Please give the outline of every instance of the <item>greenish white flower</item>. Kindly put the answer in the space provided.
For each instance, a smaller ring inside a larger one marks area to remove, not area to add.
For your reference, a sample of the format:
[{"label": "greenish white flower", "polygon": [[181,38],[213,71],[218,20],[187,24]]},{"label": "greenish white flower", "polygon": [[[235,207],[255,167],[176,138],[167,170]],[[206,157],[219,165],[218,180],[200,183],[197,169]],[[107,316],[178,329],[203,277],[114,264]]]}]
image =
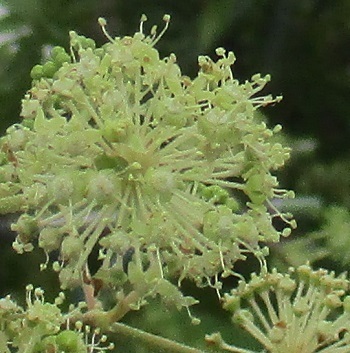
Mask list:
[{"label": "greenish white flower", "polygon": [[[275,270],[270,273],[263,272],[259,275],[253,274],[249,282],[241,281],[236,289],[223,298],[223,307],[232,313],[233,321],[239,325],[257,340],[264,348],[266,352],[277,353],[287,352],[292,353],[345,353],[350,351],[350,306],[349,281],[344,273],[337,277],[334,273],[323,269],[314,270],[308,265],[303,265],[295,269],[290,267],[288,274],[281,274]],[[219,333],[207,337],[208,342],[214,343],[230,352],[251,353],[249,350],[232,346],[224,342]]]},{"label": "greenish white flower", "polygon": [[114,349],[113,343],[107,343],[107,336],[102,334],[99,328],[92,329],[89,325],[85,325],[77,318],[83,318],[86,311],[86,306],[83,302],[75,306],[71,306],[68,312],[64,313],[60,307],[65,299],[64,292],[59,293],[53,304],[45,301],[44,292],[41,288],[35,288],[31,285],[26,286],[26,302],[24,307],[20,306],[9,296],[0,299],[0,351],[6,353],[14,352],[23,353],[63,352],[68,353],[101,352]]},{"label": "greenish white flower", "polygon": [[[11,126],[1,140],[0,193],[0,213],[18,212],[22,214],[12,228],[19,233],[13,247],[19,252],[30,251],[36,243],[48,254],[58,249],[60,257],[52,266],[58,272],[62,288],[71,288],[83,285],[89,255],[97,245],[100,250],[101,267],[93,277],[115,291],[132,287],[139,295],[136,307],[149,295],[160,295],[164,298],[173,298],[179,307],[194,304],[194,300],[182,297],[176,286],[167,281],[172,278],[193,280],[199,285],[211,285],[220,289],[219,274],[230,275],[237,260],[244,260],[247,253],[254,253],[262,263],[267,252],[266,243],[278,242],[281,235],[287,235],[295,223],[274,209],[268,200],[287,197],[289,193],[278,188],[278,180],[270,173],[282,166],[289,155],[289,150],[273,140],[273,135],[280,130],[280,126],[270,129],[253,113],[259,108],[280,100],[258,95],[270,78],[255,74],[251,80],[241,83],[234,78],[231,67],[235,60],[233,53],[220,48],[216,51],[219,60],[215,61],[206,56],[199,57],[199,75],[192,79],[182,74],[173,53],[162,59],[154,46],[168,26],[169,17],[165,16],[166,27],[158,36],[153,28],[147,37],[143,32],[143,17],[139,32],[132,36],[111,38],[105,30],[104,20],[100,22],[109,42],[97,49],[93,40],[71,32],[71,49],[69,54],[62,48],[54,48],[50,61],[32,69],[33,85],[23,100],[21,123]],[[281,233],[272,226],[273,217],[281,217],[289,224]],[[133,253],[126,270],[124,254],[131,249]]]}]

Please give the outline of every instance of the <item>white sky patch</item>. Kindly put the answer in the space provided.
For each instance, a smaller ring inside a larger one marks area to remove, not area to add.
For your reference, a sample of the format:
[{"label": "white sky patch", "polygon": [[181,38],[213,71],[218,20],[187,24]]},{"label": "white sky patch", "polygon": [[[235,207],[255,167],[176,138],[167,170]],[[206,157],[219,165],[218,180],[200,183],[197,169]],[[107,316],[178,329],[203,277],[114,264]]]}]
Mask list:
[{"label": "white sky patch", "polygon": [[[17,29],[13,31],[9,30],[8,32],[0,32],[0,46],[13,42],[14,42],[19,38],[23,36],[29,35],[31,32],[30,28],[26,26],[22,26]],[[9,15],[9,11],[5,6],[1,5],[0,6],[0,21],[5,17]]]}]

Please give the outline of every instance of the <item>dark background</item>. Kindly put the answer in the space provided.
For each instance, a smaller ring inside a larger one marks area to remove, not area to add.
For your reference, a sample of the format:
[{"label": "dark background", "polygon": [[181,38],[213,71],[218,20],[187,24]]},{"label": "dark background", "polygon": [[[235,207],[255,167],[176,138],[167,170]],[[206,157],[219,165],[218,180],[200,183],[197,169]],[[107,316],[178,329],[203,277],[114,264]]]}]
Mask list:
[{"label": "dark background", "polygon": [[[272,74],[272,81],[264,92],[285,96],[282,102],[263,111],[270,126],[279,123],[283,125],[283,140],[293,148],[292,158],[284,169],[278,172],[282,187],[296,190],[297,199],[280,205],[283,209],[293,211],[300,225],[290,238],[272,248],[270,263],[283,269],[310,260],[316,266],[322,266],[341,271],[348,270],[350,259],[350,172],[350,0],[302,0],[188,0],[184,1],[88,0],[10,0],[0,2],[7,10],[0,20],[1,43],[0,48],[0,129],[3,133],[9,125],[19,121],[20,101],[31,84],[30,71],[34,65],[41,62],[50,46],[58,45],[69,48],[69,29],[92,38],[100,45],[106,41],[97,23],[98,16],[106,17],[111,36],[133,34],[138,28],[141,14],[146,13],[149,20],[144,26],[149,29],[155,23],[163,27],[162,16],[168,12],[172,18],[169,30],[156,46],[164,57],[175,51],[183,73],[193,77],[197,70],[197,55],[206,54],[215,57],[215,48],[221,46],[236,53],[237,61],[233,70],[237,79],[244,81],[257,72]],[[198,332],[190,328],[184,329],[181,322],[186,319],[171,311],[157,312],[148,308],[148,315],[137,314],[133,324],[148,325],[151,330],[183,340],[201,342],[204,332],[215,331],[230,324],[215,305],[215,298],[209,291],[202,295],[203,307],[197,311],[208,320]],[[38,264],[44,257],[38,253],[23,256],[13,255],[10,242],[2,233],[0,252],[0,296],[23,288],[28,281],[50,287],[56,285],[54,276],[38,273]],[[164,328],[172,320],[171,329],[160,330],[157,324],[152,328],[153,315],[156,323],[164,317]],[[241,271],[248,273],[257,265],[252,261],[242,267]],[[194,292],[189,283],[187,291]]]}]

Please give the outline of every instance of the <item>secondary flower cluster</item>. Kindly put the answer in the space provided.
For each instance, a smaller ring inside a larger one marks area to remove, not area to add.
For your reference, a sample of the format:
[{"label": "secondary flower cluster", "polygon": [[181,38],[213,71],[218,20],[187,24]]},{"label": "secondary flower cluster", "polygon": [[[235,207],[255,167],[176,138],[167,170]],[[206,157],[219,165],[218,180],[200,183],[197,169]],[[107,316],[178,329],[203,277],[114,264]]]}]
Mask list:
[{"label": "secondary flower cluster", "polygon": [[[94,279],[115,290],[127,285],[137,292],[141,303],[144,296],[158,294],[174,301],[177,306],[189,306],[193,301],[184,300],[168,278],[190,278],[200,285],[213,285],[219,289],[220,283],[211,283],[220,273],[231,274],[234,263],[252,252],[262,261],[266,253],[265,242],[278,242],[281,235],[288,235],[294,223],[274,209],[269,199],[288,197],[287,191],[278,189],[278,182],[271,172],[283,165],[290,151],[274,140],[273,135],[280,130],[280,125],[270,130],[255,113],[255,109],[280,100],[256,96],[270,79],[255,74],[250,81],[241,83],[233,77],[231,66],[235,60],[234,54],[219,47],[217,62],[205,56],[199,57],[199,74],[193,79],[182,75],[174,54],[162,59],[154,46],[168,26],[169,16],[164,16],[166,26],[158,36],[154,27],[147,37],[143,32],[144,16],[141,21],[140,30],[134,36],[111,38],[105,30],[105,20],[99,20],[109,42],[97,49],[94,41],[71,32],[71,49],[69,54],[62,48],[53,48],[51,59],[43,65],[35,66],[32,72],[33,85],[23,101],[22,122],[9,128],[6,136],[1,139],[0,194],[0,213],[20,212],[21,216],[12,228],[19,233],[14,248],[19,252],[30,251],[36,242],[47,254],[59,250],[59,260],[52,265],[59,274],[62,288],[81,286],[85,280],[87,262],[92,250],[98,247],[101,266]],[[272,217],[281,217],[289,224],[281,233],[272,226]]]},{"label": "secondary flower cluster", "polygon": [[0,299],[0,351],[6,353],[12,352],[23,353],[60,352],[73,353],[100,352],[113,349],[115,345],[106,343],[107,339],[106,335],[101,335],[99,329],[94,330],[78,321],[70,324],[70,320],[76,316],[81,314],[85,304],[75,307],[71,307],[69,312],[64,314],[59,307],[63,302],[65,298],[63,293],[59,294],[54,303],[45,302],[44,293],[40,287],[34,289],[32,285],[28,285],[26,289],[26,307],[19,306],[10,296]]},{"label": "secondary flower cluster", "polygon": [[[276,353],[286,352],[291,353],[345,353],[350,351],[350,306],[349,283],[344,274],[336,277],[334,273],[323,269],[314,270],[308,265],[303,265],[295,269],[291,268],[288,274],[281,274],[276,271],[259,275],[253,274],[250,282],[241,281],[237,288],[224,298],[223,303],[224,308],[233,313],[233,320],[237,323],[263,345],[267,352]],[[222,348],[232,352],[247,353],[253,352],[226,344],[218,333],[207,337],[209,342],[218,344]]]}]

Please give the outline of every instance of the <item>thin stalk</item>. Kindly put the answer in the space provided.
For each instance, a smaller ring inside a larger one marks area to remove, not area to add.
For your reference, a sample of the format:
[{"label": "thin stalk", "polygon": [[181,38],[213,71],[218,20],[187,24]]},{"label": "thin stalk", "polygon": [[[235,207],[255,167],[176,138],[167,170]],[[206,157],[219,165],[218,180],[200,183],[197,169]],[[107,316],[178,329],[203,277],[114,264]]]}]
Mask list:
[{"label": "thin stalk", "polygon": [[162,349],[166,352],[189,353],[206,353],[206,351],[187,346],[183,344],[170,340],[166,338],[155,335],[127,325],[117,322],[112,325],[110,329],[111,332],[123,335],[128,337],[131,339],[137,339],[149,344],[156,348]]}]

